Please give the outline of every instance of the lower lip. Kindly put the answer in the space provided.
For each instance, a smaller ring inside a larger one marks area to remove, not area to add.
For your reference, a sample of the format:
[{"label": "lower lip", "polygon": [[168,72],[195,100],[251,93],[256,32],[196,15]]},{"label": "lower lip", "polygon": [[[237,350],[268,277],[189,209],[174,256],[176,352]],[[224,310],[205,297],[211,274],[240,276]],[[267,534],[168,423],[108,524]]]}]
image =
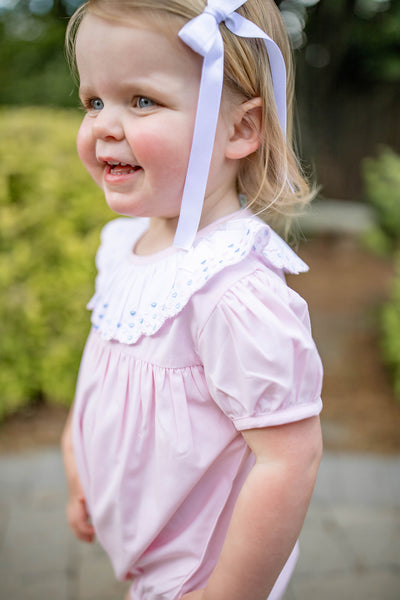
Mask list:
[{"label": "lower lip", "polygon": [[134,169],[129,172],[128,171],[124,172],[118,172],[112,171],[112,167],[110,165],[106,165],[104,173],[104,181],[109,184],[121,184],[125,182],[130,181],[141,172],[142,172],[142,168],[138,168]]}]

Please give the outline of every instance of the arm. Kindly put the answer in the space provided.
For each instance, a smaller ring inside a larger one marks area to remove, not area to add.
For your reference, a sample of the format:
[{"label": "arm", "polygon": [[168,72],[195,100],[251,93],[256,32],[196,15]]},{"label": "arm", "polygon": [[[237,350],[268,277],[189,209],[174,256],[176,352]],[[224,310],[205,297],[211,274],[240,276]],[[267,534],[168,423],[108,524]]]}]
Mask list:
[{"label": "arm", "polygon": [[256,462],[239,495],[219,560],[205,588],[182,596],[184,600],[265,600],[290,554],[300,533],[311,497],[321,456],[322,447],[319,417],[313,417],[287,425],[244,431],[243,436],[256,457]]},{"label": "arm", "polygon": [[74,455],[72,440],[72,420],[73,406],[68,416],[67,421],[62,436],[61,445],[69,492],[69,498],[67,506],[67,516],[70,527],[78,539],[88,542],[92,542],[94,538],[94,530],[90,523],[82,488],[79,478]]}]

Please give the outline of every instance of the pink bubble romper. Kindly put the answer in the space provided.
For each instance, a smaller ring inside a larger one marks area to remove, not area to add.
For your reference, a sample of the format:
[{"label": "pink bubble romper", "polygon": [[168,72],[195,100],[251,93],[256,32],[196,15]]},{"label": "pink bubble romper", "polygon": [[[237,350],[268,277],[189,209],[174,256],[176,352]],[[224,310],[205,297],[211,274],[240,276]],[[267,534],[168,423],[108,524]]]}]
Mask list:
[{"label": "pink bubble romper", "polygon": [[[151,256],[135,256],[134,245],[148,227],[148,219],[118,218],[105,226],[97,258],[96,292],[89,304],[93,325],[82,358],[74,409],[73,436],[77,465],[89,510],[99,541],[110,556],[117,578],[132,580],[131,600],[177,600],[183,593],[205,586],[219,556],[237,497],[255,460],[239,431],[279,425],[315,416],[321,411],[321,362],[311,335],[307,303],[286,285],[283,272],[295,273],[307,270],[306,265],[263,221],[242,210],[201,230],[189,251],[172,247]],[[297,545],[269,597],[273,600],[281,597],[295,564]]]}]

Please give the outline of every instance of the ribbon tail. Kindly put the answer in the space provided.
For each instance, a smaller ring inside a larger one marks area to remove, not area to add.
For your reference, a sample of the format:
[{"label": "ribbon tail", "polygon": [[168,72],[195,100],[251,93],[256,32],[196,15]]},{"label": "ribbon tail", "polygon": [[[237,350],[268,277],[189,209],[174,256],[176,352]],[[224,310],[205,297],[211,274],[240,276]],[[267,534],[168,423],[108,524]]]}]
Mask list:
[{"label": "ribbon tail", "polygon": [[192,245],[199,226],[207,183],[207,175],[210,167],[222,93],[224,62],[224,52],[222,36],[218,33],[211,51],[204,57],[203,62],[198,102],[191,150],[185,182],[179,219],[174,240],[174,246],[182,248],[189,249]]},{"label": "ribbon tail", "polygon": [[237,13],[232,13],[224,24],[235,34],[242,37],[263,39],[266,47],[270,65],[274,91],[275,100],[278,118],[283,134],[286,140],[287,118],[286,78],[286,67],[284,59],[280,49],[276,43],[261,29],[257,25],[246,19]]}]

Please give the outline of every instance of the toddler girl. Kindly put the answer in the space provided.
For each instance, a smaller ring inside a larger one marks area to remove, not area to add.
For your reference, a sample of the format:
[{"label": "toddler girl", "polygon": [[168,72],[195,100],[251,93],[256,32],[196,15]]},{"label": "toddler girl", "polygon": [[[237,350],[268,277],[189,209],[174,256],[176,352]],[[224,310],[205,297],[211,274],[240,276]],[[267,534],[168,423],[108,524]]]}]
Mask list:
[{"label": "toddler girl", "polygon": [[89,304],[93,324],[82,360],[73,410],[62,439],[70,496],[67,515],[76,537],[90,542],[95,534],[110,556],[117,578],[131,581],[130,600],[261,600],[281,598],[295,563],[298,538],[313,489],[320,458],[321,363],[311,336],[306,303],[285,284],[284,273],[303,272],[307,267],[269,225],[254,215],[262,211],[266,220],[281,232],[287,228],[291,215],[310,198],[308,188],[300,174],[290,145],[292,81],[288,44],[279,12],[271,0],[184,0],[90,0],[73,15],[67,32],[68,48],[79,73],[80,97],[86,111],[78,136],[78,155],[103,192],[111,209],[124,217],[112,221],[104,228],[97,260],[96,292]]}]

